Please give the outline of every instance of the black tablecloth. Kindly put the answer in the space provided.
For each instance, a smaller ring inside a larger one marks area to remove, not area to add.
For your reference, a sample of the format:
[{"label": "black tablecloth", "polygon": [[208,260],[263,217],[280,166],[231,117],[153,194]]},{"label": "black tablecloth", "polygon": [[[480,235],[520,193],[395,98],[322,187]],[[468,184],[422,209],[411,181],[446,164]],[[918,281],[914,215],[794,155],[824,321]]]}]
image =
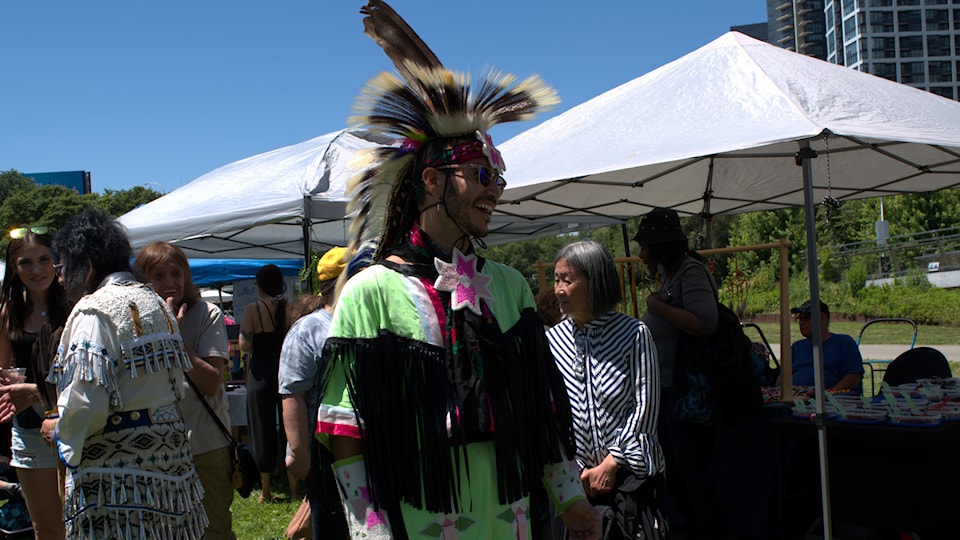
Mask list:
[{"label": "black tablecloth", "polygon": [[[906,531],[932,530],[960,522],[960,467],[956,462],[960,454],[960,422],[945,423],[935,427],[907,427],[884,424],[865,425],[844,423],[828,420],[826,427],[831,509],[834,520],[887,529]],[[820,478],[817,428],[811,420],[782,417],[768,420],[773,439],[771,451],[777,454],[782,468],[774,474],[781,513],[785,517],[820,508]]]}]

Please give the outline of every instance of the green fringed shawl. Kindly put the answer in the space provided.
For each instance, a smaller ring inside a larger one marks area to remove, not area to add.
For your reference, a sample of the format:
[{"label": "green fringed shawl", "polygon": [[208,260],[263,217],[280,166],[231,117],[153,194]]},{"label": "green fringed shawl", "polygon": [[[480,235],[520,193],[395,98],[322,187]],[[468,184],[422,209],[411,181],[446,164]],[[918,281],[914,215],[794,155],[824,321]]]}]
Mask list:
[{"label": "green fringed shawl", "polygon": [[[545,464],[562,462],[574,455],[570,411],[565,386],[553,360],[540,321],[532,307],[525,307],[513,327],[503,333],[488,309],[482,318],[465,309],[453,313],[453,335],[457,335],[457,347],[452,346],[449,331],[445,348],[383,330],[376,337],[356,338],[329,336],[325,346],[328,370],[338,365],[344,370],[348,392],[360,429],[372,500],[381,508],[396,508],[400,500],[435,513],[459,511],[458,496],[461,484],[470,478],[459,478],[460,461],[470,459],[466,444],[480,440],[494,440],[496,456],[499,499],[502,505],[523,498],[539,483]],[[449,293],[440,293],[444,306],[449,306]],[[449,417],[460,419],[447,425]]]}]

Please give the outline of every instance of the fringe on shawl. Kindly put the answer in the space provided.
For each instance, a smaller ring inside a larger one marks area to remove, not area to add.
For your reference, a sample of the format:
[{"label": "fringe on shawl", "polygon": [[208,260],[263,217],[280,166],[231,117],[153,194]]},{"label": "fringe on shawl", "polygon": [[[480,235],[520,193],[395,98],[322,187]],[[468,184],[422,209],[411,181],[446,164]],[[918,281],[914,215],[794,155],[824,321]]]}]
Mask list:
[{"label": "fringe on shawl", "polygon": [[[467,459],[463,430],[454,423],[447,425],[448,411],[457,411],[456,392],[447,375],[444,349],[384,332],[376,339],[328,338],[325,348],[329,369],[341,362],[361,433],[371,499],[378,508],[395,509],[400,501],[441,514],[457,511],[460,484],[459,461]],[[539,483],[546,464],[564,461],[575,454],[569,403],[562,378],[554,363],[539,319],[533,309],[526,309],[517,324],[505,335],[488,336],[481,344],[494,426],[500,504],[508,504],[531,492]]]},{"label": "fringe on shawl", "polygon": [[[65,504],[64,511],[68,539],[99,540],[106,537],[125,539],[195,540],[203,538],[209,522],[202,506],[203,488],[193,468],[183,475],[175,476],[130,469],[88,468],[73,477],[74,488]],[[83,487],[92,484],[96,486],[95,497],[88,497]]]},{"label": "fringe on shawl", "polygon": [[[118,383],[119,370],[116,361],[109,356],[107,349],[94,343],[84,341],[70,343],[67,351],[59,353],[51,370],[48,381],[57,385],[58,392],[62,392],[72,381],[77,380],[95,383],[106,388],[110,397],[110,405],[115,408],[123,408]],[[193,367],[179,335],[165,332],[143,336],[121,343],[121,358],[122,368],[129,373],[131,378],[136,379],[139,371],[149,375],[159,371],[178,368],[187,371]]]}]

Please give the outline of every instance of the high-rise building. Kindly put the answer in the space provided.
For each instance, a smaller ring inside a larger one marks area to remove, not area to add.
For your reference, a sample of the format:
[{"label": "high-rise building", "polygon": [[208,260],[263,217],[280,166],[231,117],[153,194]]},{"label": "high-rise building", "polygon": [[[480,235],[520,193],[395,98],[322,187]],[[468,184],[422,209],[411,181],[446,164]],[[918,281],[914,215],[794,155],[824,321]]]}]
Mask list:
[{"label": "high-rise building", "polygon": [[789,50],[822,59],[827,59],[826,35],[828,28],[825,23],[824,0],[767,0],[767,26],[768,42]]},{"label": "high-rise building", "polygon": [[826,0],[824,6],[826,26],[826,44],[828,61],[929,91],[953,99],[960,98],[958,88],[960,63],[960,0]]}]

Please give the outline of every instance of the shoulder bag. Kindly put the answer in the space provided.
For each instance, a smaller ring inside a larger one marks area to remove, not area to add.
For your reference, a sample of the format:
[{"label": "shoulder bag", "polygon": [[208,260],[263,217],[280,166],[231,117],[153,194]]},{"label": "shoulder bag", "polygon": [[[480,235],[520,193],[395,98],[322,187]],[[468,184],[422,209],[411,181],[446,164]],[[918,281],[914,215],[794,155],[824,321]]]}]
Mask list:
[{"label": "shoulder bag", "polygon": [[215,413],[193,381],[185,373],[184,376],[204,407],[213,419],[230,444],[232,456],[232,482],[233,486],[241,497],[248,498],[253,489],[261,487],[260,472],[249,446],[236,440]]}]

